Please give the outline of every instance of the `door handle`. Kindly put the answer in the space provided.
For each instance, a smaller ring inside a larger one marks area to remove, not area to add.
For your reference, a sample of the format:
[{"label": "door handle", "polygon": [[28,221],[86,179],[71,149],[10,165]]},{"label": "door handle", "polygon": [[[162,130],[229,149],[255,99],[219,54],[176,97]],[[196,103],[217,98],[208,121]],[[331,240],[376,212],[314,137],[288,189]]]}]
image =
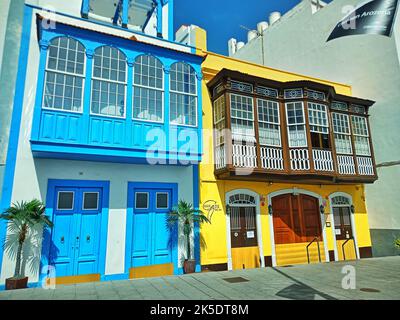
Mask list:
[{"label": "door handle", "polygon": [[60,242],[62,243],[60,244],[64,244],[64,236],[61,236]]},{"label": "door handle", "polygon": [[86,240],[88,242],[90,242],[90,235],[87,235]]}]

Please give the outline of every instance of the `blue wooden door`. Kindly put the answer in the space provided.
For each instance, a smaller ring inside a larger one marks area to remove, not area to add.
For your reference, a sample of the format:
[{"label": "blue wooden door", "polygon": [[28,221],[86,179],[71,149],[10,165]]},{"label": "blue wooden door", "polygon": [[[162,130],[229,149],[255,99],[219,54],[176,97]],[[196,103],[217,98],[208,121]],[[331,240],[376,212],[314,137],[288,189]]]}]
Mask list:
[{"label": "blue wooden door", "polygon": [[50,263],[56,267],[56,277],[98,273],[99,243],[102,202],[102,188],[79,188],[65,187],[56,189],[54,203],[54,213],[50,254]]},{"label": "blue wooden door", "polygon": [[171,189],[135,189],[133,193],[133,221],[131,267],[138,267],[162,264],[172,263],[172,241],[169,230],[166,224],[167,215],[172,206],[172,194]]}]

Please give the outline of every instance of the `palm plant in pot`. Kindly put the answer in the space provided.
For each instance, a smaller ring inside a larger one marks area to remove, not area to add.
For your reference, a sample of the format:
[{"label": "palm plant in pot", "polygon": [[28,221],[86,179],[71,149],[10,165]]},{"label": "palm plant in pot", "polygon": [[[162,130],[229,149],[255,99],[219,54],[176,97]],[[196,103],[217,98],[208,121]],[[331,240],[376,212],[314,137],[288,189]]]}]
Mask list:
[{"label": "palm plant in pot", "polygon": [[204,223],[210,223],[210,220],[205,216],[201,210],[196,209],[189,203],[180,199],[177,206],[170,211],[167,219],[167,223],[170,228],[180,225],[185,239],[186,245],[186,257],[184,261],[184,273],[194,273],[195,269],[196,261],[192,258],[191,241],[190,241],[193,228],[194,224],[197,223],[201,224]]},{"label": "palm plant in pot", "polygon": [[49,227],[53,227],[52,223],[45,214],[45,207],[41,201],[34,199],[35,200],[17,202],[0,214],[0,219],[4,219],[8,221],[8,236],[5,244],[5,248],[8,254],[16,259],[15,271],[13,277],[6,279],[6,290],[25,288],[27,287],[28,279],[25,275],[22,267],[22,261],[24,245],[29,238],[30,241],[30,232],[39,227]]}]

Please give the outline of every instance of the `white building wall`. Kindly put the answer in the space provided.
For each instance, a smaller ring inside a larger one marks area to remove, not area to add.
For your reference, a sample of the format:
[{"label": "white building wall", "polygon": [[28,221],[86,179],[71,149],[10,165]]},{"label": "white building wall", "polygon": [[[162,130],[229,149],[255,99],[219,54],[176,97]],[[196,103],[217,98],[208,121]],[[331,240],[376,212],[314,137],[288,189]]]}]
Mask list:
[{"label": "white building wall", "polygon": [[[35,10],[34,9],[31,30],[30,49],[27,64],[27,72],[19,139],[12,196],[12,202],[24,200],[30,200],[36,198],[44,202],[46,199],[48,179],[69,179],[92,180],[103,180],[110,181],[110,201],[106,261],[106,275],[113,274],[124,273],[125,251],[126,211],[128,186],[128,182],[159,182],[178,183],[178,198],[193,203],[193,170],[191,166],[184,167],[180,166],[142,165],[81,161],[75,161],[52,159],[34,159],[31,151],[30,140],[38,74],[38,69],[40,53],[36,30]],[[15,261],[4,251],[0,280],[1,285],[5,279],[13,275]],[[33,269],[26,267],[26,273],[30,282],[36,282],[38,278],[39,256],[38,260]],[[181,267],[181,258],[185,244],[180,240],[178,252],[178,267]]]},{"label": "white building wall", "polygon": [[28,4],[46,9],[47,9],[51,11],[53,10],[57,12],[66,14],[78,17],[81,17],[81,14],[82,0],[70,0],[66,1],[54,0],[26,0],[25,2]]},{"label": "white building wall", "polygon": [[[334,27],[348,11],[349,6],[355,7],[362,0],[335,0],[312,15],[310,0],[303,0],[300,4],[287,13],[263,34],[263,51],[260,42],[252,41],[236,53],[233,57],[261,64],[264,60],[267,66],[352,85],[354,96],[375,100],[376,104],[370,110],[370,122],[377,164],[400,161],[400,141],[398,137],[400,118],[399,106],[400,102],[400,69],[399,64],[400,22],[398,16],[392,38],[374,35],[360,35],[341,38],[325,42]],[[398,190],[398,181],[400,177],[400,164],[390,167],[378,167],[379,180],[372,185],[366,185],[366,197],[374,254],[379,255],[396,254],[393,244],[393,237],[400,237],[400,203],[394,190]]]},{"label": "white building wall", "polygon": [[0,19],[0,86],[1,90],[0,99],[0,200],[2,196],[2,192],[5,164],[7,155],[11,116],[12,113],[18,65],[19,54],[23,19],[23,8],[24,0],[4,0],[0,2],[0,10],[3,14]]}]

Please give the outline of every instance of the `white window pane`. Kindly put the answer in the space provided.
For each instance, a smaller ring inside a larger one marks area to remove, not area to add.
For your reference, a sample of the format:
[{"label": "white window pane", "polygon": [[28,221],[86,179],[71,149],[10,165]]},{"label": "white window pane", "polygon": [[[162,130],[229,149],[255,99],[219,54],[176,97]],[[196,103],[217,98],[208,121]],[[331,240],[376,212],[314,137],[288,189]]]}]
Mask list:
[{"label": "white window pane", "polygon": [[142,55],[135,58],[134,71],[134,84],[137,85],[159,89],[163,89],[163,66],[159,59],[152,56]]}]

